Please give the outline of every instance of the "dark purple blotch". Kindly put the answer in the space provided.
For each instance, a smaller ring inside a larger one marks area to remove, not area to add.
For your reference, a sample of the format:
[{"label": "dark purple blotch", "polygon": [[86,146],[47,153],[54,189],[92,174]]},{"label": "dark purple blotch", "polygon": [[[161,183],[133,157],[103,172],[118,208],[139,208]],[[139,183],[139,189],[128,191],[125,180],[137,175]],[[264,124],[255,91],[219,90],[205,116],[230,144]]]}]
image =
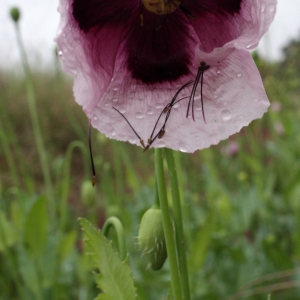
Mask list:
[{"label": "dark purple blotch", "polygon": [[[185,11],[187,11],[196,18],[200,19],[208,13],[221,16],[226,15],[226,17],[239,12],[242,0],[183,0],[181,4],[184,9],[178,9],[168,15],[161,16],[148,12],[145,8],[141,10],[140,0],[73,0],[73,17],[77,22],[80,29],[86,33],[88,38],[97,38],[101,42],[101,36],[95,37],[105,25],[111,28],[124,28],[122,39],[124,42],[124,49],[127,59],[126,66],[131,73],[133,78],[137,78],[146,83],[151,83],[169,81],[173,81],[185,74],[189,74],[189,68],[191,61],[191,52],[188,46],[195,45],[196,42],[192,40],[189,34],[189,25],[190,21]],[[99,54],[96,49],[90,49],[91,61],[97,63]],[[141,26],[140,17],[141,11],[144,18],[143,26]],[[92,29],[96,34],[87,35]],[[98,43],[89,43],[94,47]]]}]

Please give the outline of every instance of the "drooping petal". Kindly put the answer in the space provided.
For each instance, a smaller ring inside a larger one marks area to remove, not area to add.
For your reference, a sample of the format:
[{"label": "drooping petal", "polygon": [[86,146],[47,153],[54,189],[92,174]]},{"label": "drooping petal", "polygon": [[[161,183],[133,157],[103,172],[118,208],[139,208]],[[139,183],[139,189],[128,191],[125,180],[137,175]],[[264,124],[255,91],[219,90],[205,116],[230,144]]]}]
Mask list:
[{"label": "drooping petal", "polygon": [[[113,107],[123,114],[146,143],[162,110],[171,100],[177,90],[190,80],[195,78],[202,58],[211,64],[211,68],[203,73],[203,100],[206,122],[202,119],[200,92],[200,85],[195,96],[195,121],[186,117],[188,99],[191,92],[191,86],[184,88],[177,99],[184,98],[171,108],[169,117],[164,127],[165,133],[161,139],[156,139],[150,147],[168,147],[178,150],[191,152],[215,144],[240,130],[254,119],[261,117],[268,107],[268,101],[257,69],[249,53],[243,50],[256,45],[262,35],[267,29],[274,16],[276,0],[215,0],[188,0],[182,1],[182,9],[177,9],[168,16],[159,16],[142,9],[144,25],[140,23],[140,1],[136,0],[123,1],[119,0],[60,0],[61,20],[57,40],[61,58],[65,70],[75,76],[74,91],[75,99],[83,108],[93,126],[110,138],[129,142],[140,145],[139,140],[123,118]],[[163,113],[155,132],[164,126],[165,115]],[[190,14],[196,16],[193,21]]]},{"label": "drooping petal", "polygon": [[[196,96],[195,105],[196,122],[185,116],[188,98],[183,100],[173,107],[166,126],[166,132],[162,139],[158,139],[153,143],[152,147],[161,147],[165,146],[177,150],[191,152],[208,147],[239,131],[242,127],[248,125],[253,119],[260,118],[267,109],[269,103],[262,84],[260,76],[250,54],[242,50],[235,50],[227,59],[220,64],[219,68],[214,68],[205,72],[204,93],[205,124],[202,117],[200,98]],[[124,120],[111,106],[116,107],[129,121],[144,141],[149,138],[158,116],[173,96],[174,86],[162,84],[150,93],[147,85],[138,85],[135,79],[129,78],[117,72],[116,76],[103,100],[88,116],[92,121],[93,126],[111,138],[129,142],[140,145],[139,140],[131,130]],[[177,99],[190,95],[190,88],[186,88]],[[177,87],[179,88],[188,78],[187,76]],[[162,125],[163,118],[158,127]],[[102,116],[101,120],[96,116]]]},{"label": "drooping petal", "polygon": [[200,6],[194,1],[186,1],[186,6],[192,13],[195,12],[196,16],[191,22],[200,40],[202,50],[206,52],[211,52],[214,48],[223,46],[227,44],[238,49],[254,49],[263,35],[268,29],[275,16],[277,0],[237,0],[225,1],[212,1],[206,0],[202,2]]}]

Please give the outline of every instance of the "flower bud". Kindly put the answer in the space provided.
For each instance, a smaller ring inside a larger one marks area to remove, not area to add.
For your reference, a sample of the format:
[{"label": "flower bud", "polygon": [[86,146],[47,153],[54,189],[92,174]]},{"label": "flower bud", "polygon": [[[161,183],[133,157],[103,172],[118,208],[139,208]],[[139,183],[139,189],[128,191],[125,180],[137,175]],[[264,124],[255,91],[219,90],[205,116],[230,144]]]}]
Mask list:
[{"label": "flower bud", "polygon": [[89,179],[88,181],[84,181],[81,186],[81,198],[83,203],[88,206],[93,206],[95,202],[96,196],[96,190],[92,185],[92,184]]},{"label": "flower bud", "polygon": [[150,264],[150,268],[153,270],[157,270],[161,269],[167,257],[167,255],[163,225],[162,218],[162,214],[160,209],[152,207],[146,211],[142,218],[140,226],[138,235],[139,245],[140,249],[145,257],[149,260]]},{"label": "flower bud", "polygon": [[20,12],[18,8],[17,7],[13,7],[10,11],[10,15],[13,20],[13,21],[17,23],[20,17]]}]

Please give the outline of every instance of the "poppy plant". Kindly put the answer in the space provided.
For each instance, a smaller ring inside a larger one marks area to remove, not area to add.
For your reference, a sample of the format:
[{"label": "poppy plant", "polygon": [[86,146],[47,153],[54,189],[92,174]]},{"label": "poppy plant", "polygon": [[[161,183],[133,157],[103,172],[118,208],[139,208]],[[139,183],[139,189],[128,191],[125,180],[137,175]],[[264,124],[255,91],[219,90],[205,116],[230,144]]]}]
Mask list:
[{"label": "poppy plant", "polygon": [[[259,73],[248,50],[254,49],[274,18],[276,7],[276,0],[94,0],[60,0],[59,10],[61,18],[57,36],[58,52],[65,71],[75,76],[74,89],[75,99],[83,108],[93,126],[110,138],[140,144],[140,139],[147,141],[150,147],[167,147],[177,150],[189,152],[208,147],[237,132],[253,120],[262,116],[266,111],[269,104]],[[156,139],[149,138],[156,129]]]}]

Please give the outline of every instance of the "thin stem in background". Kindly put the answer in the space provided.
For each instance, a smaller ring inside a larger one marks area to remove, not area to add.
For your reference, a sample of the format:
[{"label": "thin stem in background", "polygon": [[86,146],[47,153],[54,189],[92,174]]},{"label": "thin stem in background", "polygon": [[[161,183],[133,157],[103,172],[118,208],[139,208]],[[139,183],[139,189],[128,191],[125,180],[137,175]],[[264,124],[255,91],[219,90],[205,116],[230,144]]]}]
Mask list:
[{"label": "thin stem in background", "polygon": [[14,186],[18,189],[20,188],[20,182],[16,166],[15,160],[12,153],[10,149],[9,141],[6,134],[5,135],[4,127],[0,119],[0,140],[2,143],[2,148],[4,152],[9,166],[10,172],[12,174]]},{"label": "thin stem in background", "polygon": [[168,201],[167,197],[165,180],[164,176],[163,157],[163,149],[155,149],[155,169],[160,206],[162,213],[164,231],[169,262],[170,266],[171,278],[171,282],[173,294],[175,300],[183,300],[180,278],[179,267],[176,250],[176,245],[174,235],[174,231],[170,216]]},{"label": "thin stem in background", "polygon": [[190,292],[188,271],[186,253],[186,246],[184,233],[183,226],[183,221],[181,209],[180,193],[175,162],[173,151],[170,149],[165,148],[165,154],[168,167],[173,205],[174,222],[175,230],[175,234],[178,254],[178,258],[180,274],[182,287],[183,297],[184,300],[190,300]]},{"label": "thin stem in background", "polygon": [[37,148],[38,154],[42,169],[44,181],[46,186],[47,196],[49,202],[50,216],[53,220],[55,217],[55,206],[53,188],[49,166],[43,138],[40,127],[36,103],[33,80],[31,74],[30,68],[22,40],[20,29],[18,25],[18,22],[14,22],[16,30],[17,41],[21,56],[24,72],[25,73],[27,98],[34,135]]}]

